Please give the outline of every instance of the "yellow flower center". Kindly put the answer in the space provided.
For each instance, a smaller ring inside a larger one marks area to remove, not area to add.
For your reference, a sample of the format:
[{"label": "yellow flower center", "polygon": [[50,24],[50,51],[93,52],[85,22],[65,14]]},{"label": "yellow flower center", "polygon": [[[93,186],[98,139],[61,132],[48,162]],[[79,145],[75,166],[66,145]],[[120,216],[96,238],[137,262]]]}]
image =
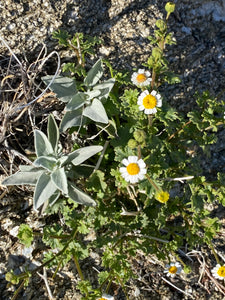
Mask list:
[{"label": "yellow flower center", "polygon": [[157,102],[156,98],[150,94],[148,94],[148,95],[144,97],[143,102],[143,106],[147,109],[152,109],[156,106]]},{"label": "yellow flower center", "polygon": [[222,266],[218,269],[217,274],[221,277],[225,277],[225,266]]},{"label": "yellow flower center", "polygon": [[169,199],[169,193],[165,191],[160,191],[155,194],[155,198],[160,202],[162,203],[166,203]]},{"label": "yellow flower center", "polygon": [[175,266],[171,266],[169,269],[169,273],[174,274],[176,274],[177,270],[177,267]]},{"label": "yellow flower center", "polygon": [[101,299],[97,299],[100,300],[108,300],[105,298],[99,298]]},{"label": "yellow flower center", "polygon": [[138,74],[136,78],[136,80],[140,83],[144,82],[145,80],[146,82],[147,76],[146,78],[145,74],[141,73],[143,74]]},{"label": "yellow flower center", "polygon": [[130,163],[127,167],[127,171],[129,174],[130,175],[137,175],[139,173],[140,169],[137,163]]}]

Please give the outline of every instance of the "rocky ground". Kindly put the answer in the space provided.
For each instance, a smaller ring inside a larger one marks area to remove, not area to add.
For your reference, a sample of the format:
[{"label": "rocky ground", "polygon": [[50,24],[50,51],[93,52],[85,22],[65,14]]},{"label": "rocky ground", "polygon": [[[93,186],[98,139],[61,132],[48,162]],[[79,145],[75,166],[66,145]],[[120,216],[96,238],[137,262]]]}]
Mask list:
[{"label": "rocky ground", "polygon": [[[0,35],[6,42],[22,63],[25,70],[36,60],[44,43],[47,53],[57,50],[62,58],[62,62],[71,59],[70,54],[62,49],[52,37],[52,32],[60,28],[66,30],[70,33],[80,32],[101,38],[104,43],[96,49],[99,55],[108,58],[116,69],[125,69],[129,71],[140,66],[149,56],[151,49],[147,37],[152,34],[156,20],[164,15],[165,0],[40,0],[31,1],[27,0],[6,0],[0,2]],[[194,95],[196,91],[201,92],[207,90],[219,99],[225,99],[225,1],[193,0],[176,0],[176,10],[169,20],[169,26],[178,44],[168,47],[167,56],[173,70],[181,76],[181,83],[168,87],[162,91],[165,100],[184,114],[194,108],[195,100]],[[225,299],[225,289],[214,282],[206,273],[201,278],[201,267],[205,259],[207,267],[213,259],[210,253],[205,249],[198,249],[193,255],[190,263],[195,271],[181,278],[172,280],[172,284],[184,291],[186,294],[162,280],[163,269],[151,259],[143,259],[141,254],[134,259],[134,267],[138,275],[138,279],[129,281],[130,298],[134,300],[138,289],[141,293],[137,299]],[[44,224],[44,220],[38,217],[32,210],[32,202],[30,191],[25,188],[6,190],[0,184],[0,218],[1,222],[0,233],[0,299],[8,300],[12,298],[13,287],[8,287],[3,275],[11,268],[16,269],[28,264],[38,265],[39,251],[34,253],[25,249],[17,241],[16,234],[20,223],[25,222],[39,229]],[[0,98],[0,168],[0,179],[12,171],[14,165],[25,158],[15,151],[23,152],[17,139],[19,132],[22,137],[26,136],[25,150],[30,149],[29,144],[34,143],[29,136],[30,132],[21,132],[21,128],[19,123],[5,130],[4,115],[10,110],[14,109],[10,93],[0,91]],[[80,299],[80,295],[76,289],[76,284],[78,277],[74,266],[70,265],[67,269],[60,272],[54,280],[49,283],[55,299]],[[202,162],[209,173],[225,171],[225,133],[222,128],[218,134],[218,143],[212,147],[212,159]],[[38,276],[33,278],[31,283],[25,291],[21,292],[17,299],[48,299],[45,285],[42,279]],[[10,60],[9,50],[2,41],[0,57],[0,72],[1,81],[7,74],[9,66],[16,79],[22,76],[15,59]],[[94,253],[92,258],[88,259],[83,266],[83,271],[94,276],[95,271],[90,269],[93,259],[98,265],[98,258]],[[224,236],[222,231],[217,241],[217,249],[223,260],[224,254]],[[8,129],[16,136],[7,144],[4,139]],[[218,207],[214,207],[220,220],[224,220],[224,210]],[[51,98],[43,113],[47,115],[51,105],[58,105]],[[116,286],[114,291],[118,299],[125,299]],[[28,103],[33,99],[36,90],[32,89]],[[57,66],[53,59],[51,69],[53,73]],[[20,111],[12,116],[20,119]]]}]

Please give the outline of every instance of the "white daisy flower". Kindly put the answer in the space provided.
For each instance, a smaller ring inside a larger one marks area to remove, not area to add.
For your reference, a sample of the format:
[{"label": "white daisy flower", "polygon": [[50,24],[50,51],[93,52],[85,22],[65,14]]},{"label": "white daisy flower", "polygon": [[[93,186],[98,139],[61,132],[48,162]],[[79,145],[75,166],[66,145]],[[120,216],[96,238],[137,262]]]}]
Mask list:
[{"label": "white daisy flower", "polygon": [[122,162],[125,166],[126,167],[121,167],[120,170],[122,177],[128,182],[132,183],[136,183],[140,180],[144,179],[144,174],[146,174],[146,165],[144,161],[136,156],[130,156],[126,159],[123,159]]},{"label": "white daisy flower", "polygon": [[139,87],[141,87],[145,86],[150,85],[150,84],[152,80],[152,78],[150,78],[150,74],[151,75],[149,71],[145,71],[144,69],[139,69],[138,72],[134,72],[132,75],[131,79],[132,83]]},{"label": "white daisy flower", "polygon": [[167,273],[167,276],[175,277],[175,275],[180,274],[182,270],[182,268],[180,264],[181,263],[176,262],[174,263],[167,264],[165,267],[167,269],[163,271],[165,272],[163,273]]},{"label": "white daisy flower", "polygon": [[221,280],[225,278],[225,268],[224,264],[222,267],[220,264],[218,264],[211,270],[213,271],[211,271],[214,277]]},{"label": "white daisy flower", "polygon": [[114,300],[114,297],[110,295],[106,294],[103,294],[102,297],[97,299],[98,300]]},{"label": "white daisy flower", "polygon": [[147,114],[155,114],[157,111],[156,107],[161,107],[162,105],[162,101],[160,93],[159,95],[154,89],[149,95],[149,91],[147,90],[146,90],[142,92],[138,98],[137,104],[139,105],[139,110],[142,111],[144,110],[144,113]]}]

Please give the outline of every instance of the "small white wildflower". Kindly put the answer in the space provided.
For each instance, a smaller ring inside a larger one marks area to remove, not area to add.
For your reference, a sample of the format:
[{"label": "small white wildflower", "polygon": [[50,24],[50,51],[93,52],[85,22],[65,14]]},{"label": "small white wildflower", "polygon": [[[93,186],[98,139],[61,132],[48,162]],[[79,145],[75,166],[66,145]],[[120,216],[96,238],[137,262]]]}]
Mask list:
[{"label": "small white wildflower", "polygon": [[98,300],[114,300],[114,297],[110,295],[106,294],[103,294],[102,297],[97,299]]},{"label": "small white wildflower", "polygon": [[159,95],[154,89],[149,95],[149,91],[147,90],[146,90],[142,92],[138,98],[137,104],[139,105],[139,110],[142,111],[144,110],[144,113],[147,114],[155,114],[157,111],[156,107],[161,107],[162,105],[162,101],[160,93]]},{"label": "small white wildflower", "polygon": [[134,83],[136,86],[141,87],[150,85],[150,84],[152,80],[152,78],[150,78],[150,74],[151,75],[149,71],[145,71],[144,69],[139,69],[138,72],[134,72],[132,75],[131,79],[132,83]]},{"label": "small white wildflower", "polygon": [[144,161],[136,156],[130,156],[126,159],[123,159],[122,162],[125,166],[126,167],[121,167],[120,170],[122,177],[128,182],[132,183],[136,183],[140,180],[144,179],[144,174],[146,174],[146,165]]},{"label": "small white wildflower", "polygon": [[165,272],[163,273],[167,273],[167,276],[175,277],[176,275],[181,273],[182,269],[181,265],[179,264],[181,263],[176,262],[174,263],[167,264],[165,267],[167,269],[163,271]]},{"label": "small white wildflower", "polygon": [[211,270],[213,271],[211,271],[214,277],[221,280],[225,278],[225,268],[224,264],[222,267],[220,264],[218,264]]}]

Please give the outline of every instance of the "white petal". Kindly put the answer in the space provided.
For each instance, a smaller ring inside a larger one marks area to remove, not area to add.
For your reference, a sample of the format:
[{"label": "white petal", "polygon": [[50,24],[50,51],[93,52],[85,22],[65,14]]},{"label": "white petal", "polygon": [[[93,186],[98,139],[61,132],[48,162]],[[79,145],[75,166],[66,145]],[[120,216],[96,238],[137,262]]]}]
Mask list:
[{"label": "white petal", "polygon": [[140,180],[144,179],[144,175],[143,175],[139,173],[138,176],[138,177]]},{"label": "white petal", "polygon": [[127,172],[127,171],[126,167],[121,167],[119,170],[122,174]]},{"label": "white petal", "polygon": [[140,105],[139,108],[140,111],[144,110],[146,108],[142,105]]},{"label": "white petal", "polygon": [[129,163],[136,163],[138,161],[138,157],[136,156],[129,156],[128,159]]},{"label": "white petal", "polygon": [[145,168],[146,166],[145,162],[141,159],[139,159],[138,162],[139,167],[141,168]]},{"label": "white petal", "polygon": [[139,97],[137,103],[138,105],[142,105],[143,103],[143,99]]},{"label": "white petal", "polygon": [[160,107],[162,106],[162,100],[161,99],[157,101],[157,105],[155,106]]},{"label": "white petal", "polygon": [[142,74],[146,72],[145,71],[144,69],[138,69],[138,74]]},{"label": "white petal", "polygon": [[154,89],[151,93],[151,95],[156,96],[157,93]]},{"label": "white petal", "polygon": [[154,107],[152,110],[152,114],[155,114],[157,111],[158,110]]},{"label": "white petal", "polygon": [[122,162],[126,167],[129,163],[128,159],[124,158],[122,161]]},{"label": "white petal", "polygon": [[152,114],[152,109],[145,109],[144,113],[145,111],[145,114]]}]

